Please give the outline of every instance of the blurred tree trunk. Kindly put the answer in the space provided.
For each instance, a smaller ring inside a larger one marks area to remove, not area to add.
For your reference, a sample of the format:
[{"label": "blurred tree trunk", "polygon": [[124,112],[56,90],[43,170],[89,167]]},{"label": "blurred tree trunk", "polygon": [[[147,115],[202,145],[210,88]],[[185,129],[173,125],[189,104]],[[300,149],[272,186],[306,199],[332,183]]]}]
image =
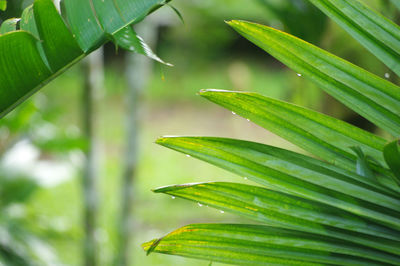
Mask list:
[{"label": "blurred tree trunk", "polygon": [[95,131],[95,121],[96,117],[95,104],[95,95],[101,88],[103,84],[103,50],[100,49],[88,56],[88,57],[83,63],[84,82],[83,99],[82,105],[83,109],[83,126],[84,130],[83,134],[87,141],[87,146],[85,150],[85,161],[83,177],[83,186],[85,235],[84,246],[84,266],[94,266],[98,265],[97,256],[99,253],[96,236],[98,201],[99,200],[97,184],[97,149]]},{"label": "blurred tree trunk", "polygon": [[[121,187],[121,205],[118,231],[119,229],[119,240],[115,265],[122,266],[130,265],[129,259],[131,252],[131,245],[134,223],[132,206],[134,201],[135,177],[138,159],[138,139],[140,119],[140,106],[142,91],[146,86],[151,75],[153,61],[144,56],[132,53],[127,53],[126,60],[125,73],[128,85],[128,90],[126,99],[127,113],[125,122],[126,128],[126,139],[125,152],[123,162],[123,173]],[[135,26],[135,28],[139,35],[144,39],[152,48],[156,42],[157,34],[157,24],[149,19]]]}]

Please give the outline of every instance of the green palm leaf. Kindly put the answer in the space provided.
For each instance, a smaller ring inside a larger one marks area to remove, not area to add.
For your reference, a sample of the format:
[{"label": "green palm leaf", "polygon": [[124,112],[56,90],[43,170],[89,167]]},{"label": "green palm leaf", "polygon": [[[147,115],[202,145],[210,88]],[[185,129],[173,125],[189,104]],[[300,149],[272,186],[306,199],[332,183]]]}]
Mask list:
[{"label": "green palm leaf", "polygon": [[400,200],[377,191],[371,184],[365,184],[343,175],[328,171],[311,162],[312,158],[308,159],[299,154],[261,144],[229,139],[197,137],[171,137],[158,139],[157,143],[200,159],[242,176],[246,177],[274,189],[339,208],[360,216],[371,219],[396,229],[400,229]]},{"label": "green palm leaf", "polygon": [[162,253],[180,255],[216,261],[232,263],[242,265],[312,265],[316,263],[340,265],[378,265],[388,263],[395,264],[400,262],[400,257],[394,256],[381,252],[330,238],[288,230],[283,230],[267,226],[255,225],[211,224],[199,224],[186,226],[171,233],[163,238],[146,243],[143,247],[149,252],[156,251]]},{"label": "green palm leaf", "polygon": [[[371,9],[363,3],[357,0],[328,0],[326,1],[316,0],[309,1],[319,8],[364,46],[373,54],[384,63],[393,71],[400,76],[400,27]],[[396,6],[400,6],[399,1],[394,0],[393,2]]]},{"label": "green palm leaf", "polygon": [[231,21],[227,23],[245,37],[290,67],[297,72],[311,79],[327,92],[352,109],[380,127],[395,136],[400,136],[400,88],[394,84],[325,51],[319,48],[290,35],[263,25],[242,21]]},{"label": "green palm leaf", "polygon": [[302,148],[317,155],[330,162],[343,164],[348,168],[353,169],[355,157],[350,147],[355,146],[360,146],[367,154],[379,159],[380,163],[384,162],[382,152],[386,141],[381,138],[342,121],[314,111],[292,104],[267,97],[255,93],[215,90],[202,90],[199,95],[228,109],[241,116],[281,136]]},{"label": "green palm leaf", "polygon": [[254,93],[225,91],[219,90],[201,90],[200,95],[215,103],[216,103],[253,122],[269,130],[304,149],[329,162],[351,171],[355,169],[355,160],[357,159],[351,147],[358,147],[369,156],[374,158],[378,161],[380,165],[374,164],[370,166],[375,170],[388,176],[380,174],[375,177],[389,188],[396,189],[396,184],[393,180],[393,177],[387,170],[380,166],[386,164],[382,153],[386,142],[385,140],[372,134],[342,121],[308,109],[292,104],[259,95]]},{"label": "green palm leaf", "polygon": [[[112,40],[124,47],[134,47],[133,51],[144,54],[162,62],[159,58],[154,55],[136,35],[133,30],[129,32],[129,39],[125,38],[126,34],[120,34],[127,32],[127,26],[140,22],[145,16],[167,2],[166,0],[65,0],[61,2],[62,15],[59,14],[51,0],[35,0],[33,6],[27,8],[22,15],[20,26],[21,31],[16,29],[16,23],[9,21],[2,25],[0,31],[8,33],[0,35],[0,48],[8,52],[0,54],[0,70],[2,74],[0,78],[0,118],[6,114],[16,106],[71,66],[107,41]],[[67,23],[65,24],[62,16]]]},{"label": "green palm leaf", "polygon": [[[387,252],[400,255],[400,232],[377,224],[336,208],[322,204],[268,189],[254,186],[232,183],[219,183],[205,183],[169,186],[160,188],[155,190],[156,193],[164,193],[175,197],[179,197],[197,202],[199,206],[209,206],[221,210],[239,215],[271,226],[296,230],[332,237],[374,248]],[[375,237],[378,232],[379,238]]]},{"label": "green palm leaf", "polygon": [[[208,183],[177,185],[160,188],[154,191],[182,198],[248,218],[264,225],[199,224],[186,226],[163,237],[144,244],[144,248],[148,253],[156,252],[243,265],[400,265],[400,151],[398,141],[390,142],[339,120],[301,107],[255,94],[212,90],[206,90],[199,93],[204,97],[279,135],[318,157],[319,159],[263,144],[232,139],[209,137],[166,137],[156,140],[158,144],[192,156],[259,183],[266,188],[233,183]],[[311,79],[336,98],[383,129],[395,136],[400,135],[400,87],[295,37],[268,27],[243,21],[230,21],[230,25],[242,35],[298,72]],[[398,27],[356,0],[310,0],[333,18],[394,71],[399,74],[400,31]]]}]

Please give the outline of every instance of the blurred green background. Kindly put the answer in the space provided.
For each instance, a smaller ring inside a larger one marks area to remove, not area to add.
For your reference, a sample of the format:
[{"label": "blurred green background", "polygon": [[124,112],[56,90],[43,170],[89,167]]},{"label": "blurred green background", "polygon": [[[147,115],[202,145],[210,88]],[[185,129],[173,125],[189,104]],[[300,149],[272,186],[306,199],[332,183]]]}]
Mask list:
[{"label": "blurred green background", "polygon": [[[321,13],[301,0],[174,0],[173,5],[183,14],[184,24],[171,8],[165,7],[148,17],[137,30],[150,36],[150,43],[159,56],[175,66],[169,67],[141,58],[128,68],[129,63],[137,57],[115,48],[112,44],[106,45],[101,56],[104,61],[104,82],[102,88],[96,91],[95,104],[95,132],[97,145],[99,200],[99,218],[96,235],[100,265],[112,265],[118,251],[118,219],[120,211],[121,186],[127,135],[127,117],[132,116],[132,103],[138,118],[138,164],[135,176],[133,210],[133,244],[130,251],[131,265],[209,265],[205,262],[155,254],[147,257],[140,247],[141,243],[163,235],[183,225],[201,222],[238,222],[237,217],[197,204],[152,193],[151,189],[166,185],[192,182],[219,181],[250,182],[245,179],[153,144],[159,135],[198,135],[232,137],[266,143],[299,151],[296,147],[251,123],[197,96],[199,90],[209,88],[258,92],[265,95],[303,105],[340,118],[364,128],[375,131],[371,124],[335,101],[301,76],[286,68],[267,54],[243,39],[225,24],[223,20],[240,19],[254,21],[288,31],[393,81],[394,76],[376,59]],[[81,265],[83,261],[83,227],[82,170],[86,143],[82,135],[82,92],[85,78],[81,64],[77,64],[0,121],[0,265]],[[134,76],[135,68],[140,67],[139,101],[135,104],[128,101],[129,76]],[[387,0],[367,0],[366,2],[396,21],[399,16]],[[0,13],[1,19],[19,16],[20,7],[28,5],[31,1],[11,1],[7,11]]]}]

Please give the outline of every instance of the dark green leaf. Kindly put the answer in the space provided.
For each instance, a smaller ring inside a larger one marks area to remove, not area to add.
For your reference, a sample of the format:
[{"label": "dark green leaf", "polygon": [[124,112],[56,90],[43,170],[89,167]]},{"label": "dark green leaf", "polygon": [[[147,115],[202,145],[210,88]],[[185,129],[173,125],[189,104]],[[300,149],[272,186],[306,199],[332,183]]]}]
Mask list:
[{"label": "dark green leaf", "polygon": [[[0,71],[3,75],[0,79],[0,118],[43,86],[81,59],[88,53],[94,50],[104,43],[119,31],[128,25],[141,21],[148,14],[167,2],[160,0],[137,0],[133,1],[101,0],[70,0],[61,2],[62,15],[68,23],[69,29],[66,25],[51,0],[35,0],[33,8],[29,7],[23,12],[21,24],[22,29],[32,34],[31,39],[23,44],[19,34],[8,37],[0,38],[0,48],[7,52],[0,55]],[[102,21],[109,24],[111,34],[104,31],[100,25],[94,5],[98,7],[99,12],[103,16]],[[12,29],[7,22],[3,27],[3,31],[15,30],[16,23],[12,24]],[[154,58],[158,58],[149,51],[145,55]],[[119,10],[119,21],[115,16],[115,10]],[[141,43],[143,51],[147,51],[148,47]],[[100,3],[106,5],[104,9],[99,8]],[[110,23],[110,19],[118,24]],[[112,5],[114,9],[108,8]]]},{"label": "dark green leaf", "polygon": [[[33,7],[36,24],[43,47],[48,61],[53,73],[54,73],[62,69],[81,56],[83,53],[64,23],[61,17],[58,13],[52,1],[53,0],[36,0]],[[62,46],[62,52],[59,51]]]},{"label": "dark green leaf", "polygon": [[[29,32],[33,35],[39,40],[40,40],[40,36],[37,27],[34,15],[33,5],[31,5],[26,8],[23,12],[21,18],[20,25],[20,29]],[[36,44],[39,52],[44,62],[49,69],[50,69],[50,65],[49,64],[41,41],[37,41]]]},{"label": "dark green leaf", "polygon": [[[63,15],[66,19],[72,32],[74,37],[78,43],[80,47],[85,53],[89,53],[94,50],[101,46],[106,40],[106,36],[98,21],[91,4],[91,1],[73,0],[63,0],[61,4],[62,8]],[[115,0],[106,0],[110,2]]]},{"label": "dark green leaf", "polygon": [[5,53],[0,53],[0,69],[2,74],[0,76],[0,117],[4,116],[9,111],[36,91],[36,89],[43,85],[47,78],[51,75],[50,71],[44,63],[37,48],[37,39],[32,35],[26,32],[13,32],[0,36],[0,51],[8,51]]}]

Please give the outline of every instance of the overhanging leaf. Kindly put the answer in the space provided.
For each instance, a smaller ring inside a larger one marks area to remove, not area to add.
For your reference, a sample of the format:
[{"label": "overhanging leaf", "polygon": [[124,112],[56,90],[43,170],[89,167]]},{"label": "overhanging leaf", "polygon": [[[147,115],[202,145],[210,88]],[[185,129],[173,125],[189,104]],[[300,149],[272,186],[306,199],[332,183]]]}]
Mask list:
[{"label": "overhanging leaf", "polygon": [[[69,25],[66,26],[54,6],[52,0],[35,0],[33,7],[28,7],[23,14],[21,24],[21,29],[26,30],[33,35],[31,41],[24,43],[18,43],[22,40],[18,31],[9,32],[10,36],[0,39],[0,47],[6,49],[11,46],[15,47],[0,56],[0,71],[2,75],[0,86],[0,118],[39,89],[92,51],[109,40],[113,40],[112,36],[129,25],[140,22],[145,16],[169,1],[161,0],[92,0],[65,0],[61,2],[62,16]],[[142,42],[137,42],[138,48],[144,49],[146,55],[157,60],[156,56],[148,51],[150,49]],[[26,54],[26,50],[36,56],[33,58]],[[100,19],[105,24],[100,26]],[[23,48],[25,44],[32,47]],[[24,70],[18,74],[16,70]],[[107,30],[101,27],[107,25]],[[11,30],[16,29],[15,24]],[[36,70],[39,66],[40,71]],[[42,65],[46,67],[41,69]],[[27,60],[23,57],[31,59]]]},{"label": "overhanging leaf", "polygon": [[[78,43],[80,47],[85,53],[89,53],[99,47],[106,41],[106,37],[105,33],[99,24],[98,20],[95,14],[91,4],[92,0],[88,1],[76,0],[62,0],[60,4],[62,8],[63,15],[68,23],[74,37]],[[113,0],[107,0],[107,2],[113,2]]]},{"label": "overhanging leaf", "polygon": [[38,50],[36,45],[37,39],[32,35],[26,32],[21,31],[4,34],[0,36],[0,51],[8,51],[5,53],[0,53],[0,67],[1,71],[0,80],[0,117],[12,109],[32,94],[36,88],[45,84],[47,78],[52,74],[44,63]]},{"label": "overhanging leaf", "polygon": [[[30,33],[38,39],[36,40],[40,40],[40,35],[38,30],[37,27],[34,15],[33,6],[33,5],[26,7],[21,16],[20,27],[20,29],[26,31]],[[38,41],[37,43],[36,41],[37,48],[45,65],[50,69],[50,65],[47,59],[42,42]]]},{"label": "overhanging leaf", "polygon": [[[52,1],[48,0],[35,0],[33,7],[36,25],[44,50],[48,62],[53,73],[58,71],[78,58],[83,54],[76,41],[64,23],[61,17],[58,13]],[[61,54],[60,47],[64,48],[63,49]]]}]

